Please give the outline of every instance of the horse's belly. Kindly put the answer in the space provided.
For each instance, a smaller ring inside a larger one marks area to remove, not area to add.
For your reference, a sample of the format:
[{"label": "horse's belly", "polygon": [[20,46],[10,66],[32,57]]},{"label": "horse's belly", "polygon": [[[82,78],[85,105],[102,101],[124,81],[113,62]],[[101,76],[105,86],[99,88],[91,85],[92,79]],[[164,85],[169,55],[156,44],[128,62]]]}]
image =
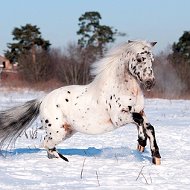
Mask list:
[{"label": "horse's belly", "polygon": [[73,123],[72,125],[75,130],[82,133],[89,134],[101,134],[114,130],[115,128],[111,121],[112,120],[102,121],[93,121],[93,119],[84,121],[80,124],[81,123]]}]

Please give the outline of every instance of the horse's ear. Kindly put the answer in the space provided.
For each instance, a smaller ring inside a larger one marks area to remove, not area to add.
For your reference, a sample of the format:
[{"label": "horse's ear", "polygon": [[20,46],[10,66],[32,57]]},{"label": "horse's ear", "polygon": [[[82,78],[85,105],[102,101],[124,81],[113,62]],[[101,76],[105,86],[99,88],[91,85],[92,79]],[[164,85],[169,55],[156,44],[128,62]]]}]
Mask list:
[{"label": "horse's ear", "polygon": [[150,43],[152,47],[156,45],[154,44],[157,44],[157,42],[150,42]]},{"label": "horse's ear", "polygon": [[132,40],[128,40],[128,43],[132,43],[133,41]]}]

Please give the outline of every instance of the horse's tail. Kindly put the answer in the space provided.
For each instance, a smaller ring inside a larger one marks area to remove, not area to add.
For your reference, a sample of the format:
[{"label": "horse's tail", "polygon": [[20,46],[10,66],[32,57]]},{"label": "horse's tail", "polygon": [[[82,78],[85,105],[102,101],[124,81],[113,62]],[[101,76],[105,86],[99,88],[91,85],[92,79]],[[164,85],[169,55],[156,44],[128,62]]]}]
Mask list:
[{"label": "horse's tail", "polygon": [[24,104],[20,106],[9,109],[5,111],[1,111],[0,114],[0,149],[1,149],[6,145],[7,148],[11,145],[15,143],[16,140],[22,133],[24,131],[28,128],[29,128],[31,124],[32,124],[39,114],[39,110],[41,102],[42,101],[36,100],[31,100],[33,101],[29,101]]}]

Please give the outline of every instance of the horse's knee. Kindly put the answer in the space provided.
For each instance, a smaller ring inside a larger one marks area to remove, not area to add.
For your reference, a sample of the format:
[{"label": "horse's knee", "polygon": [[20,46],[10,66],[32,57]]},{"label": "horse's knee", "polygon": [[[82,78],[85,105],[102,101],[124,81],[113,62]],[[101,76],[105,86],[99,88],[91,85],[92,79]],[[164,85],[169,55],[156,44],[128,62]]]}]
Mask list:
[{"label": "horse's knee", "polygon": [[135,123],[137,123],[139,125],[143,124],[144,120],[141,114],[136,112],[133,112],[132,115],[132,117]]},{"label": "horse's knee", "polygon": [[146,130],[150,132],[153,136],[155,136],[155,132],[154,128],[150,123],[146,123]]},{"label": "horse's knee", "polygon": [[149,130],[154,131],[154,127],[149,123],[146,123],[148,131]]}]

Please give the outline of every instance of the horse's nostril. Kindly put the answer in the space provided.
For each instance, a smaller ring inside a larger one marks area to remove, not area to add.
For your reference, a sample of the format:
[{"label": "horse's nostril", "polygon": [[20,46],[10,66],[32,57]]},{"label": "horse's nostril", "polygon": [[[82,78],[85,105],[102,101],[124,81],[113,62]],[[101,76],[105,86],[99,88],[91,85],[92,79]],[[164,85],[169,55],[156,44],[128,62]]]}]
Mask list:
[{"label": "horse's nostril", "polygon": [[150,90],[154,85],[154,80],[146,80],[144,83],[145,89]]},{"label": "horse's nostril", "polygon": [[145,82],[146,86],[151,86],[152,85],[152,81],[149,80]]}]

